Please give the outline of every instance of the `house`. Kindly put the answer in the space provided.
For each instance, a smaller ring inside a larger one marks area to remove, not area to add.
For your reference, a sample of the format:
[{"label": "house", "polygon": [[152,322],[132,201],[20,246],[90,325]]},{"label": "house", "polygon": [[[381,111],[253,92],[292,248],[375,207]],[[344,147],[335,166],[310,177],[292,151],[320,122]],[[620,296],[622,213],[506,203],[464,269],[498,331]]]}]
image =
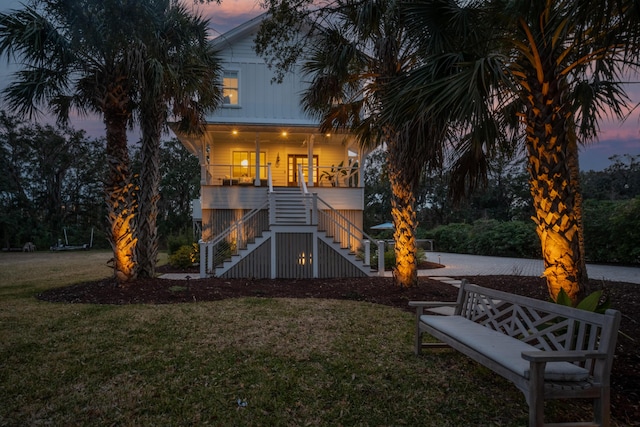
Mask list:
[{"label": "house", "polygon": [[371,253],[378,249],[363,231],[364,188],[361,170],[363,153],[354,137],[348,134],[320,134],[317,121],[305,115],[300,106],[300,96],[306,86],[301,75],[288,75],[282,83],[272,83],[273,74],[263,59],[254,52],[253,41],[263,19],[263,14],[213,40],[223,59],[223,105],[207,117],[206,131],[200,138],[175,132],[183,145],[199,159],[201,167],[201,197],[194,204],[194,217],[201,217],[200,276],[268,278],[356,277],[378,273],[370,268]]}]

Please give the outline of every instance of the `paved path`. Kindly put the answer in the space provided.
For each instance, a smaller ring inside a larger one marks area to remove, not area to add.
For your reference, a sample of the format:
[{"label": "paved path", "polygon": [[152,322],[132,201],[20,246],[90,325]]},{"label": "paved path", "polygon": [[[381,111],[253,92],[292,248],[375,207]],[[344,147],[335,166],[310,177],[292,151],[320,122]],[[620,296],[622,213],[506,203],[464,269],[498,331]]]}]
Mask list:
[{"label": "paved path", "polygon": [[[419,270],[419,276],[429,276],[438,277],[488,275],[506,275],[539,276],[543,273],[543,264],[542,260],[514,258],[481,256],[438,252],[427,252],[427,260],[445,265],[446,267],[432,270]],[[603,265],[587,264],[587,270],[589,278],[640,284],[640,268],[634,267],[623,267]],[[178,280],[187,278],[185,274],[163,274],[161,278]],[[191,278],[199,278],[198,273],[190,275]],[[387,270],[386,275],[391,277],[391,272]]]},{"label": "paved path", "polygon": [[[540,276],[543,271],[543,260],[481,256],[435,252],[427,252],[427,260],[444,264],[444,268],[420,271],[420,276],[441,276],[506,275]],[[640,284],[640,268],[632,267],[623,267],[592,264],[587,264],[587,271],[590,279],[600,279]]]}]

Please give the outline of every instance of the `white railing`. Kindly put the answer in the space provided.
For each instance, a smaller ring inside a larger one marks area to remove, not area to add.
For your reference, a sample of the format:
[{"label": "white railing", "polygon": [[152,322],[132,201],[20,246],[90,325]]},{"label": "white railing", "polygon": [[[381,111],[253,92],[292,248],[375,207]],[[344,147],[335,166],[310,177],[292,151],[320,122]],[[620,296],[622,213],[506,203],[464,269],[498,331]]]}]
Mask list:
[{"label": "white railing", "polygon": [[344,187],[360,187],[359,175],[360,171],[358,166],[342,166],[341,164],[337,166],[319,166],[315,168],[318,178],[318,186]]},{"label": "white railing", "polygon": [[377,257],[378,275],[384,275],[384,252],[385,244],[384,240],[378,241],[376,245],[371,245],[375,240],[365,232],[351,222],[343,215],[315,194],[312,194],[312,224],[318,226],[318,229],[324,231],[342,245],[354,253],[363,260],[364,264],[370,266],[373,258]]},{"label": "white railing", "polygon": [[[204,183],[208,185],[219,185],[223,186],[244,185],[256,185],[255,166],[250,167],[248,172],[243,176],[234,176],[233,170],[238,167],[238,165],[226,164],[210,164],[202,166],[206,178]],[[260,165],[259,177],[265,176],[268,178],[259,178],[257,184],[260,185],[266,179],[270,184],[272,180],[271,167],[271,162],[266,165]]]},{"label": "white railing", "polygon": [[309,194],[306,181],[304,178],[303,170],[303,166],[302,164],[298,164],[298,175],[297,173],[298,180],[298,184],[300,187],[303,194],[305,195]]},{"label": "white railing", "polygon": [[262,231],[268,230],[268,220],[258,215],[259,212],[267,208],[269,202],[265,201],[261,206],[248,212],[242,218],[235,222],[209,242],[199,241],[200,251],[200,277],[205,278],[209,274],[213,273],[215,267],[221,264],[232,256],[238,254],[240,250],[245,249],[248,243],[254,240],[261,235]]}]

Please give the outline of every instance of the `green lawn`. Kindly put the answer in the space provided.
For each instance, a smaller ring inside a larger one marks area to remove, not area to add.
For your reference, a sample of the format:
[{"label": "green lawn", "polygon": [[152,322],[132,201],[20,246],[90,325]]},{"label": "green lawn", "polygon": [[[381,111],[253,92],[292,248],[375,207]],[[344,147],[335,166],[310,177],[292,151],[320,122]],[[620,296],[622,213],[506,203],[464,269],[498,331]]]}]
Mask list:
[{"label": "green lawn", "polygon": [[[187,304],[110,306],[45,303],[34,297],[44,289],[107,276],[109,253],[92,251],[67,253],[0,254],[0,426],[136,425],[297,426],[521,426],[527,423],[527,406],[521,394],[511,385],[489,371],[450,350],[418,357],[412,354],[413,315],[397,309],[360,302],[344,301],[248,298]],[[565,408],[556,404],[547,412],[561,420],[565,414],[580,410],[575,407]]]}]

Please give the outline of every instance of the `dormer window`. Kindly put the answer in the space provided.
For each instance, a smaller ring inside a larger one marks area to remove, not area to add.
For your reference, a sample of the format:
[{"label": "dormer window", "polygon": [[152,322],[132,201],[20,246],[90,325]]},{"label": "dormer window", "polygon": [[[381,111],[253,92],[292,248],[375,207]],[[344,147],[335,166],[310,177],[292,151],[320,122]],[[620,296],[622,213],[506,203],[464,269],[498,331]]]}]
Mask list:
[{"label": "dormer window", "polygon": [[239,72],[234,70],[225,70],[223,73],[223,106],[239,106]]}]

